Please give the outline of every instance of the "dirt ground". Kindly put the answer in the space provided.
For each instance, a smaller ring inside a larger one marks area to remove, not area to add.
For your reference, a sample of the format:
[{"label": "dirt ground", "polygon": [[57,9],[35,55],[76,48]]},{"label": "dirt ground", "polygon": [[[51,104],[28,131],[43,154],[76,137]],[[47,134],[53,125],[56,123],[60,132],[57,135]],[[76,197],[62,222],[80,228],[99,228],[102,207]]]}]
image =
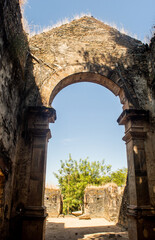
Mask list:
[{"label": "dirt ground", "polygon": [[106,239],[115,240],[127,240],[128,238],[127,232],[124,231],[113,223],[108,221],[103,218],[93,218],[90,220],[80,220],[76,217],[66,217],[62,218],[48,218],[47,221],[46,229],[45,240],[79,240],[83,239],[88,240],[108,240]]}]

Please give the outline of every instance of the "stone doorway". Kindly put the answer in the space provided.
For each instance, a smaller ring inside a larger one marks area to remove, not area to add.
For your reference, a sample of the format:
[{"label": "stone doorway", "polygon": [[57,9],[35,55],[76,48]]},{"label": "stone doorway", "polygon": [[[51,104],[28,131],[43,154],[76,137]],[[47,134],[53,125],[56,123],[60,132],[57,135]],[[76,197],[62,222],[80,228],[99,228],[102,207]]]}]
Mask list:
[{"label": "stone doorway", "polygon": [[[148,125],[148,112],[144,110],[134,109],[133,105],[129,102],[125,96],[124,90],[113,82],[106,78],[97,74],[91,73],[81,73],[69,76],[62,80],[54,89],[50,97],[50,102],[58,92],[66,86],[72,83],[87,81],[91,81],[96,83],[100,82],[100,84],[111,90],[115,95],[119,95],[124,110],[118,119],[118,123],[125,126],[125,135],[123,139],[126,142],[127,150],[128,170],[129,174],[128,178],[129,180],[129,205],[128,209],[129,235],[129,239],[133,239],[136,235],[138,239],[144,239],[144,233],[153,236],[154,233],[152,221],[150,217],[150,225],[146,226],[146,231],[142,231],[145,225],[145,221],[148,221],[144,215],[140,213],[147,211],[151,211],[149,204],[149,197],[146,162],[146,153],[145,149],[147,137]],[[27,148],[32,150],[28,153],[31,164],[29,171],[29,180],[27,201],[24,207],[23,224],[22,233],[23,231],[22,240],[32,240],[31,236],[37,236],[38,240],[44,239],[45,225],[46,213],[43,201],[44,196],[45,180],[46,157],[47,151],[47,144],[50,137],[49,123],[55,121],[56,117],[56,113],[53,108],[39,106],[35,107],[30,107],[27,114],[28,118],[27,128],[28,130],[28,137]],[[152,226],[151,231],[147,229],[149,227]],[[30,236],[29,232],[33,234]]]},{"label": "stone doorway", "polygon": [[[111,124],[110,125],[115,124],[117,127],[117,129],[122,127],[116,125],[117,124],[116,120],[119,115],[121,111],[121,107],[116,108],[119,103],[120,105],[119,101],[110,91],[96,84],[92,83],[88,82],[90,83],[77,83],[71,86],[67,86],[54,100],[56,100],[52,103],[53,107],[57,109],[57,114],[61,117],[62,121],[62,123],[60,119],[60,122],[57,128],[59,128],[58,135],[61,127],[60,124],[61,123],[66,130],[66,126],[67,127],[69,123],[67,122],[67,126],[66,125],[65,125],[68,118],[72,118],[71,117],[70,113],[71,111],[73,116],[75,111],[79,113],[75,115],[78,120],[78,123],[74,123],[74,128],[78,128],[79,123],[80,125],[84,124],[86,117],[85,115],[89,115],[90,116],[88,108],[91,106],[91,109],[93,122],[91,126],[88,132],[88,138],[95,138],[94,142],[93,140],[94,146],[94,151],[98,149],[95,148],[95,144],[97,145],[100,143],[96,140],[99,138],[102,143],[102,147],[101,145],[100,148],[105,150],[105,147],[103,147],[105,139],[107,135],[104,125],[107,126],[107,121],[104,119],[106,118],[105,114],[112,118],[113,120]],[[54,130],[55,126],[52,123],[51,129],[53,137],[52,136],[51,143],[51,147],[52,151],[47,154],[51,154],[53,150],[55,152],[54,148],[59,149],[59,153],[61,151],[61,143],[60,146],[56,146],[54,143],[55,140],[57,142],[58,140],[56,136],[57,132],[58,131]],[[110,129],[109,130],[109,126],[108,127],[109,131],[114,131],[112,135],[110,132],[107,141],[110,145],[110,139],[114,137],[116,142],[119,137],[120,137],[120,139],[124,136],[121,130],[122,136],[121,138],[121,136],[115,138],[116,130],[112,125]],[[45,234],[49,236],[50,239],[50,233],[52,230],[52,223],[49,223],[55,220],[57,223],[57,221],[49,216],[50,221],[47,219],[48,223],[47,224],[48,227]],[[64,218],[58,218],[58,223],[60,219],[60,222],[64,220],[72,222],[72,220],[77,222],[77,224],[80,223],[80,219],[78,223],[78,218],[74,219],[70,217],[69,219]],[[95,124],[98,124],[98,118],[101,118],[102,125],[100,128],[100,132],[96,131]],[[79,101],[78,97],[80,97],[83,104],[78,105],[78,109],[77,107],[73,109],[70,106],[69,102],[72,102],[71,106],[72,105],[77,106],[77,102]],[[56,158],[56,154],[55,153],[53,159],[53,165],[55,161],[60,161],[60,159],[64,160],[58,152],[57,154],[58,154],[60,158],[59,159]],[[98,114],[99,111],[98,107],[96,107],[102,104],[102,108],[100,110],[104,112],[104,117],[100,116],[103,114]],[[75,136],[69,136],[64,134],[64,130],[63,130],[62,134],[64,137],[71,138],[76,138],[76,134],[73,129],[72,132],[73,130]],[[92,90],[96,91],[98,93],[96,97],[98,98],[98,101],[94,99],[94,95],[92,95],[93,91]],[[93,230],[91,224],[91,222],[88,224],[89,221],[86,220],[87,224],[87,229],[89,228],[89,224],[90,224],[90,232]],[[51,215],[51,212],[49,208],[49,204],[53,204],[53,202],[48,200],[48,207],[49,215]],[[104,155],[104,150],[103,152],[103,156],[106,160],[107,158],[106,164],[109,164],[108,159],[108,157]],[[54,231],[56,235],[56,227],[62,224],[59,224],[55,223],[55,225],[53,225],[55,230]],[[125,145],[123,141],[122,144],[122,151],[124,151],[125,147]],[[83,133],[81,132],[78,136],[78,138],[80,134],[81,138],[85,138]],[[70,150],[71,155],[74,156],[74,151]],[[90,158],[89,151],[91,150],[86,149],[87,153]],[[70,101],[67,101],[67,96],[69,96]],[[84,113],[83,109],[85,105],[85,111],[87,114]],[[59,108],[61,109],[58,108],[61,103],[62,102],[63,102],[61,107]],[[111,101],[109,100],[113,100],[111,104],[107,101]],[[121,161],[125,160],[126,156],[126,155],[124,157]],[[70,229],[72,228],[72,224],[70,222]],[[117,109],[117,110],[115,114],[114,113],[114,109]],[[61,115],[61,111],[66,113]],[[91,121],[89,117],[87,120],[89,122]],[[95,130],[96,134],[92,135],[92,134]],[[78,147],[78,151],[80,151],[81,147]],[[115,155],[115,161],[117,162],[117,158]],[[85,101],[88,102],[90,103],[86,105]],[[91,92],[91,94],[87,94],[86,92]],[[70,128],[67,128],[67,129],[70,133]],[[89,99],[93,96],[93,100]],[[53,171],[52,167],[52,163],[50,166]],[[113,117],[112,115],[111,111],[113,111]],[[102,134],[104,137],[100,138]],[[55,189],[51,189],[51,194],[53,190]],[[117,152],[115,147],[116,154],[117,156]],[[74,118],[71,120],[74,122]],[[89,131],[91,133],[89,137]],[[121,152],[121,148],[119,144],[120,150]],[[102,212],[102,218],[104,217]],[[96,220],[92,219],[92,222]],[[58,229],[58,232],[60,232],[60,229]],[[47,161],[52,160],[51,158]],[[76,92],[76,96],[74,95]],[[103,95],[102,99],[101,95]],[[53,216],[54,218],[54,214],[53,212]],[[77,237],[79,236],[75,236],[73,237]],[[59,121],[59,119],[56,120]],[[77,142],[76,145],[78,145]],[[72,149],[72,147],[69,148]],[[84,146],[84,141],[83,144]],[[49,145],[48,148],[49,150]],[[62,150],[63,152],[63,147]],[[79,158],[80,159],[81,155]],[[59,195],[58,198],[59,200]],[[101,218],[101,213],[100,216]]]},{"label": "stone doorway", "polygon": [[[115,94],[120,96],[121,104],[122,102],[124,110],[118,120],[118,123],[125,125],[125,137],[123,138],[127,145],[127,153],[129,176],[129,191],[130,201],[128,210],[130,214],[129,223],[129,239],[138,234],[132,230],[143,226],[145,219],[142,215],[140,218],[143,219],[143,224],[139,223],[137,215],[135,219],[135,212],[139,211],[136,207],[138,203],[141,211],[143,211],[140,206],[147,206],[149,202],[147,172],[145,158],[145,147],[144,142],[146,138],[146,131],[148,115],[146,111],[133,109],[129,106],[132,106],[125,97],[123,89],[122,89],[104,77],[95,74],[87,73],[81,74],[69,77],[67,77],[61,84],[61,89],[57,85],[55,91],[52,91],[55,93],[59,91],[64,87],[66,83],[68,84],[74,81],[75,83],[79,79],[81,81],[89,76],[88,80],[93,79],[100,79],[100,84],[103,80],[103,85],[112,90]],[[29,239],[29,231],[34,231],[33,235],[35,237],[36,231],[34,227],[30,230],[29,219],[31,215],[31,226],[39,226],[36,228],[42,229],[39,234],[37,230],[38,240],[43,238],[46,214],[43,203],[45,180],[46,151],[47,147],[47,142],[50,136],[49,127],[49,123],[50,121],[54,122],[55,118],[55,110],[51,108],[39,107],[31,107],[29,110],[28,131],[32,139],[31,144],[31,164],[30,177],[28,201],[28,205],[25,209],[23,225],[23,239]],[[144,194],[145,189],[145,198],[141,196]],[[44,171],[41,170],[44,165]],[[142,232],[141,237],[144,236]],[[28,235],[25,234],[27,231]]]}]

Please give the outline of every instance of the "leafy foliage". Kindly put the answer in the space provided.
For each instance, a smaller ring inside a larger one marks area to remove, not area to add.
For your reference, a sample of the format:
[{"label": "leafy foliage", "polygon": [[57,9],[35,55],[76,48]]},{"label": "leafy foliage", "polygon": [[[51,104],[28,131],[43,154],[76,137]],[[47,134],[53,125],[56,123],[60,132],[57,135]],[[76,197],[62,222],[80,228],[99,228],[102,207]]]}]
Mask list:
[{"label": "leafy foliage", "polygon": [[111,181],[115,183],[119,186],[125,185],[126,184],[127,170],[126,168],[121,168],[123,169],[119,169],[116,171],[111,173]]},{"label": "leafy foliage", "polygon": [[69,155],[69,159],[64,161],[61,160],[61,167],[58,171],[58,173],[59,174],[55,173],[54,174],[58,180],[63,196],[63,210],[65,214],[68,213],[68,214],[73,211],[79,210],[83,207],[84,195],[84,191],[87,185],[100,185],[104,184],[108,182],[114,182],[120,186],[120,185],[125,184],[127,172],[125,168],[117,170],[116,172],[111,172],[111,165],[106,165],[103,159],[101,162],[97,161],[90,162],[87,157],[85,160],[80,159],[79,161],[75,160],[72,159],[71,155]]}]

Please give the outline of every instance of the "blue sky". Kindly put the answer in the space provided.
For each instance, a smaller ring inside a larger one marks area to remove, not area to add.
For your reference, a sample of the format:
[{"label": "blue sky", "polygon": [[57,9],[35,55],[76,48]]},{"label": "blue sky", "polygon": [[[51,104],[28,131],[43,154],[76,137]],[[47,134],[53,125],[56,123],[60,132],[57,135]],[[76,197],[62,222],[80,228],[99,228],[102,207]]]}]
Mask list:
[{"label": "blue sky", "polygon": [[93,16],[103,21],[116,24],[120,28],[124,27],[129,33],[136,34],[139,39],[143,40],[146,35],[150,35],[151,28],[155,22],[155,0],[93,0],[39,0],[26,0],[28,1],[25,8],[25,15],[31,28],[33,29],[35,25],[35,29],[46,26],[53,25],[59,21],[65,19],[65,18],[72,19],[73,17],[82,13],[89,13]]},{"label": "blue sky", "polygon": [[68,159],[69,153],[71,153],[72,157],[77,160],[89,157],[90,161],[98,160],[100,161],[104,159],[107,164],[111,164],[114,170],[121,167],[126,166],[126,153],[125,144],[122,140],[124,133],[124,126],[118,126],[116,121],[122,111],[122,107],[120,103],[119,98],[114,96],[109,90],[99,85],[92,83],[76,83],[65,88],[60,92],[58,94],[55,98],[52,105],[57,110],[57,119],[55,123],[51,125],[52,138],[49,143],[48,152],[47,177],[47,183],[56,184],[54,177],[50,174],[54,170],[59,169],[60,165],[60,159],[63,160]]},{"label": "blue sky", "polygon": [[[113,171],[127,165],[125,144],[122,140],[124,133],[124,126],[118,126],[116,121],[122,111],[122,107],[120,103],[119,98],[114,96],[110,91],[99,85],[88,83],[81,83],[71,85],[62,90],[55,98],[52,104],[57,112],[57,119],[55,123],[50,126],[52,134],[52,138],[49,142],[48,150],[47,173],[47,184],[52,185],[58,184],[52,173],[57,171],[60,166],[60,160],[68,159],[69,152],[73,158],[77,159],[89,157],[90,161],[105,159],[105,163],[113,165]],[[116,24],[120,29],[123,28],[133,35],[137,35],[137,38],[143,41],[147,36],[151,36],[152,27],[155,23],[155,0],[95,0],[43,0],[28,0],[25,9],[24,14],[31,29],[39,30],[63,20],[66,18],[71,19],[82,13],[89,13],[93,16],[105,22],[112,24]]]}]

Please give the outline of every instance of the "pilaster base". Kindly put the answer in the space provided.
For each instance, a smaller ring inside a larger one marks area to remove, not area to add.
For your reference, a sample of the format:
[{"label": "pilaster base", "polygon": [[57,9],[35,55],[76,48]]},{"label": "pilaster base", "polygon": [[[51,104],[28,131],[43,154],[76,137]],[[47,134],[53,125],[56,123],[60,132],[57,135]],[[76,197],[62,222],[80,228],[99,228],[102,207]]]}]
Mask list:
[{"label": "pilaster base", "polygon": [[146,206],[141,207],[129,206],[128,211],[128,226],[129,232],[128,230],[129,235],[129,239],[140,240],[146,240],[146,239],[150,240],[154,240],[155,238],[155,208],[150,207]]},{"label": "pilaster base", "polygon": [[35,240],[33,239],[40,240],[44,240],[45,238],[45,231],[46,219],[47,215],[46,212],[46,208],[44,207],[29,207],[25,209],[25,212],[23,216],[22,225],[22,240]]}]

